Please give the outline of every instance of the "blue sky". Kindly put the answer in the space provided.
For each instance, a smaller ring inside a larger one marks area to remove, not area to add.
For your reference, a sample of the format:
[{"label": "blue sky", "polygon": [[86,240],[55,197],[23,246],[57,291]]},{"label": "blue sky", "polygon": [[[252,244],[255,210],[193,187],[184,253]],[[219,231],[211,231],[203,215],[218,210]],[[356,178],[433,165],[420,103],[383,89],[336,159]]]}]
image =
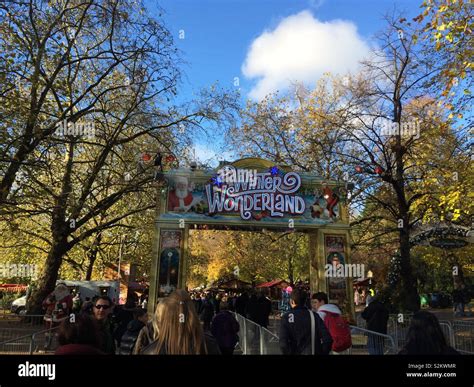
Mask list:
[{"label": "blue sky", "polygon": [[[175,39],[176,46],[181,49],[183,58],[187,63],[182,69],[185,75],[180,90],[180,99],[188,100],[193,97],[193,92],[217,82],[223,87],[232,88],[239,87],[243,97],[258,100],[269,92],[286,89],[291,81],[298,80],[313,85],[323,71],[343,72],[355,71],[359,60],[373,47],[372,35],[384,28],[383,15],[396,9],[407,12],[409,18],[418,15],[421,1],[413,0],[370,0],[366,1],[356,0],[163,0],[157,2],[165,11],[164,20]],[[217,151],[217,145],[210,146],[202,139],[196,139],[196,153],[201,160],[211,157],[213,148]],[[157,13],[156,0],[147,0],[150,13]]]}]

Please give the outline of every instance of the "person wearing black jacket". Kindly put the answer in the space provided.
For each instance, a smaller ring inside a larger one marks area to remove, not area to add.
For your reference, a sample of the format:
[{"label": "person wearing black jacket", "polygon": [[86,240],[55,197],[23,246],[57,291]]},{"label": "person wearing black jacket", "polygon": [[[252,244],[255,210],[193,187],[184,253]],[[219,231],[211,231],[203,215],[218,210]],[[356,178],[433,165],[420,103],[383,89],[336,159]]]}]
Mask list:
[{"label": "person wearing black jacket", "polygon": [[[292,291],[290,299],[291,310],[282,316],[280,330],[280,348],[283,354],[288,355],[299,354],[312,355],[310,354],[321,355],[326,355],[330,352],[333,341],[326,327],[318,314],[310,310],[306,307],[307,293],[303,290],[297,288]],[[314,318],[314,335],[312,333],[311,313]],[[314,337],[314,352],[313,354],[311,339],[312,335]]]},{"label": "person wearing black jacket", "polygon": [[209,294],[203,299],[202,300],[201,311],[199,315],[200,319],[203,323],[204,332],[205,331],[209,331],[210,329],[211,322],[213,318],[215,313],[215,309],[213,304],[211,300],[211,296]]},{"label": "person wearing black jacket", "polygon": [[220,311],[213,319],[211,327],[211,332],[217,341],[221,352],[224,355],[232,355],[236,344],[240,340],[237,334],[240,328],[239,324],[232,313],[228,311],[228,302],[221,302],[220,307]]},{"label": "person wearing black jacket", "polygon": [[107,296],[101,296],[94,299],[93,310],[93,316],[98,323],[99,329],[99,333],[101,340],[101,346],[100,350],[107,354],[115,354],[116,347],[113,335],[116,329],[115,324],[111,316],[112,316],[114,305],[111,299]]},{"label": "person wearing black jacket", "polygon": [[135,304],[130,298],[125,305],[119,305],[114,308],[113,316],[113,320],[116,327],[113,334],[114,339],[117,344],[118,349],[121,344],[121,340],[127,329],[129,323],[133,320],[134,316]]},{"label": "person wearing black jacket", "polygon": [[146,324],[148,320],[148,316],[146,310],[141,308],[138,308],[133,312],[134,318],[128,323],[126,332],[122,336],[119,349],[119,355],[128,355],[132,354],[140,332],[141,330]]},{"label": "person wearing black jacket", "polygon": [[260,318],[259,313],[260,315],[260,305],[259,305],[257,296],[255,292],[252,292],[252,293],[246,306],[245,316],[250,320],[260,325],[259,318]]},{"label": "person wearing black jacket", "polygon": [[257,323],[266,328],[268,327],[269,323],[269,317],[272,311],[272,309],[271,300],[262,292],[259,297],[258,300],[259,311],[258,314],[258,319]]},{"label": "person wearing black jacket", "polygon": [[246,317],[246,315],[247,305],[249,301],[249,297],[247,293],[245,292],[238,296],[235,302],[235,312],[245,317]]},{"label": "person wearing black jacket", "polygon": [[[367,322],[367,329],[376,332],[383,334],[387,334],[387,326],[389,315],[388,309],[376,298],[372,298],[369,302],[368,306],[365,308],[361,315]],[[369,334],[367,343],[369,355],[383,355],[384,337],[379,335]]]}]

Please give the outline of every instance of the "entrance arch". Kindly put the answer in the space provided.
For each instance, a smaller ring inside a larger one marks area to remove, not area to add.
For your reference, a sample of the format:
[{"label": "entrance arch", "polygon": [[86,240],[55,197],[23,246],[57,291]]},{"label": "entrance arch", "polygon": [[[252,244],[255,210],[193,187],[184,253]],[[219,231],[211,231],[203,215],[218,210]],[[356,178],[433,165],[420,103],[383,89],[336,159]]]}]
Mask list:
[{"label": "entrance arch", "polygon": [[298,231],[308,233],[311,292],[322,291],[327,293],[331,302],[337,303],[348,317],[354,317],[353,294],[351,277],[326,277],[326,266],[334,263],[350,264],[350,229],[346,199],[347,195],[345,182],[325,180],[315,174],[293,171],[289,167],[277,165],[270,161],[257,158],[246,158],[220,166],[215,170],[177,169],[162,173],[168,185],[159,192],[159,213],[156,220],[155,247],[152,262],[149,301],[150,308],[154,308],[158,298],[166,296],[175,289],[186,287],[189,230],[196,227],[205,227],[209,229],[235,229],[258,230],[263,228],[274,231]]}]

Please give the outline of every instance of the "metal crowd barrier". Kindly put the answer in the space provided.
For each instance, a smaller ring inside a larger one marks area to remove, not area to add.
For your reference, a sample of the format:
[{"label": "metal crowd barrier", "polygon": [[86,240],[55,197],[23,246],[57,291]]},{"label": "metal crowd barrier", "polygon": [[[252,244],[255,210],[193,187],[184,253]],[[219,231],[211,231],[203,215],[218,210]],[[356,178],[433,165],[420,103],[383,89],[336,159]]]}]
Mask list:
[{"label": "metal crowd barrier", "polygon": [[[338,354],[357,355],[389,355],[398,354],[401,349],[405,346],[409,327],[412,319],[412,315],[404,314],[401,320],[399,315],[390,315],[386,334],[371,331],[359,326],[350,326],[352,339],[352,347]],[[242,316],[234,313],[235,316],[240,325],[240,347],[243,354],[281,354],[279,346],[279,339],[277,335]],[[462,354],[474,354],[474,321],[468,321],[456,320],[452,321],[440,320],[440,325],[446,338],[448,344]]]},{"label": "metal crowd barrier", "polygon": [[[441,328],[449,345],[462,354],[474,354],[474,321],[456,320],[439,320]],[[389,315],[387,330],[387,334],[393,338],[396,352],[397,354],[406,344],[408,330],[412,319],[413,314],[404,314],[401,320],[400,315]]]},{"label": "metal crowd barrier", "polygon": [[59,327],[55,327],[34,333],[16,337],[6,341],[0,342],[0,354],[5,355],[21,355],[44,354],[50,354],[54,352],[58,345],[56,338],[56,332]]},{"label": "metal crowd barrier", "polygon": [[22,337],[30,335],[44,328],[43,315],[22,315],[20,316],[12,314],[5,314],[0,316],[0,343],[8,342],[12,342],[12,340]]},{"label": "metal crowd barrier", "polygon": [[[58,345],[56,338],[59,325],[45,329],[42,326],[42,329],[38,330],[38,325],[27,326],[26,327],[14,329],[0,329],[0,354],[50,354],[54,352]],[[65,319],[70,317],[64,317],[61,321]],[[39,317],[37,316],[29,316],[32,317]]]},{"label": "metal crowd barrier", "polygon": [[32,315],[20,314],[20,315],[9,313],[7,314],[0,314],[0,331],[6,328],[10,325],[15,327],[17,329],[26,329],[30,327],[37,327],[43,324],[44,319],[44,315]]},{"label": "metal crowd barrier", "polygon": [[240,326],[239,334],[239,342],[238,346],[242,352],[243,355],[252,355],[275,354],[281,354],[279,346],[279,338],[267,329],[261,326],[239,314],[233,313]]},{"label": "metal crowd barrier", "polygon": [[[267,329],[244,317],[238,314],[233,313],[240,326],[239,337],[240,337],[239,344],[240,349],[244,355],[281,354],[278,336],[271,332]],[[393,337],[366,329],[354,326],[350,326],[352,339],[352,348],[337,354],[346,355],[380,355],[397,354],[397,349]]]},{"label": "metal crowd barrier", "polygon": [[29,335],[18,336],[5,341],[0,342],[0,355],[7,355],[9,354],[14,355],[31,354],[33,353],[32,346],[32,334],[27,334]]},{"label": "metal crowd barrier", "polygon": [[447,342],[451,347],[455,348],[455,341],[452,328],[451,323],[450,321],[439,321],[442,330]]},{"label": "metal crowd barrier", "polygon": [[463,354],[474,354],[474,321],[470,321],[454,320],[455,321],[443,322],[450,327],[450,341],[452,346],[459,352]]},{"label": "metal crowd barrier", "polygon": [[413,314],[390,314],[387,325],[387,334],[391,336],[394,340],[397,353],[405,346],[406,342],[406,338]]},{"label": "metal crowd barrier", "polygon": [[383,355],[396,354],[397,350],[395,342],[393,337],[387,334],[383,334],[365,329],[360,327],[350,326],[352,342],[352,347],[339,354],[350,355]]}]

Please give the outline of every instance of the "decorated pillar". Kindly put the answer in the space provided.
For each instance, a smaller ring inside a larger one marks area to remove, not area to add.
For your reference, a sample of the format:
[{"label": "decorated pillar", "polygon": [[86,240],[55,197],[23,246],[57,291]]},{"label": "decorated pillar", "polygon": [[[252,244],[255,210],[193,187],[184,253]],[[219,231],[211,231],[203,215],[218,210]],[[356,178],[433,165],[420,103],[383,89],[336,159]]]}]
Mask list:
[{"label": "decorated pillar", "polygon": [[318,292],[326,292],[326,281],[324,275],[324,261],[321,249],[320,250],[321,244],[319,240],[319,233],[316,229],[308,234],[308,248],[310,267],[310,288],[311,294]]},{"label": "decorated pillar", "polygon": [[326,287],[326,291],[330,303],[337,304],[348,319],[353,320],[355,315],[352,282],[353,278],[357,278],[364,277],[363,267],[351,264],[350,259],[349,234],[347,230],[326,230],[321,233],[320,243],[321,242],[322,255],[324,262],[324,275]]},{"label": "decorated pillar", "polygon": [[183,233],[183,241],[181,253],[181,257],[179,273],[179,282],[178,287],[181,289],[187,289],[187,275],[188,271],[189,251],[189,226],[190,225],[186,224]]},{"label": "decorated pillar", "polygon": [[150,284],[150,289],[149,300],[150,310],[153,310],[159,298],[167,296],[175,290],[183,286],[184,276],[183,272],[184,262],[184,243],[186,230],[177,228],[175,229],[158,227],[158,235],[156,243],[158,247],[157,252],[152,262],[152,272]]}]

